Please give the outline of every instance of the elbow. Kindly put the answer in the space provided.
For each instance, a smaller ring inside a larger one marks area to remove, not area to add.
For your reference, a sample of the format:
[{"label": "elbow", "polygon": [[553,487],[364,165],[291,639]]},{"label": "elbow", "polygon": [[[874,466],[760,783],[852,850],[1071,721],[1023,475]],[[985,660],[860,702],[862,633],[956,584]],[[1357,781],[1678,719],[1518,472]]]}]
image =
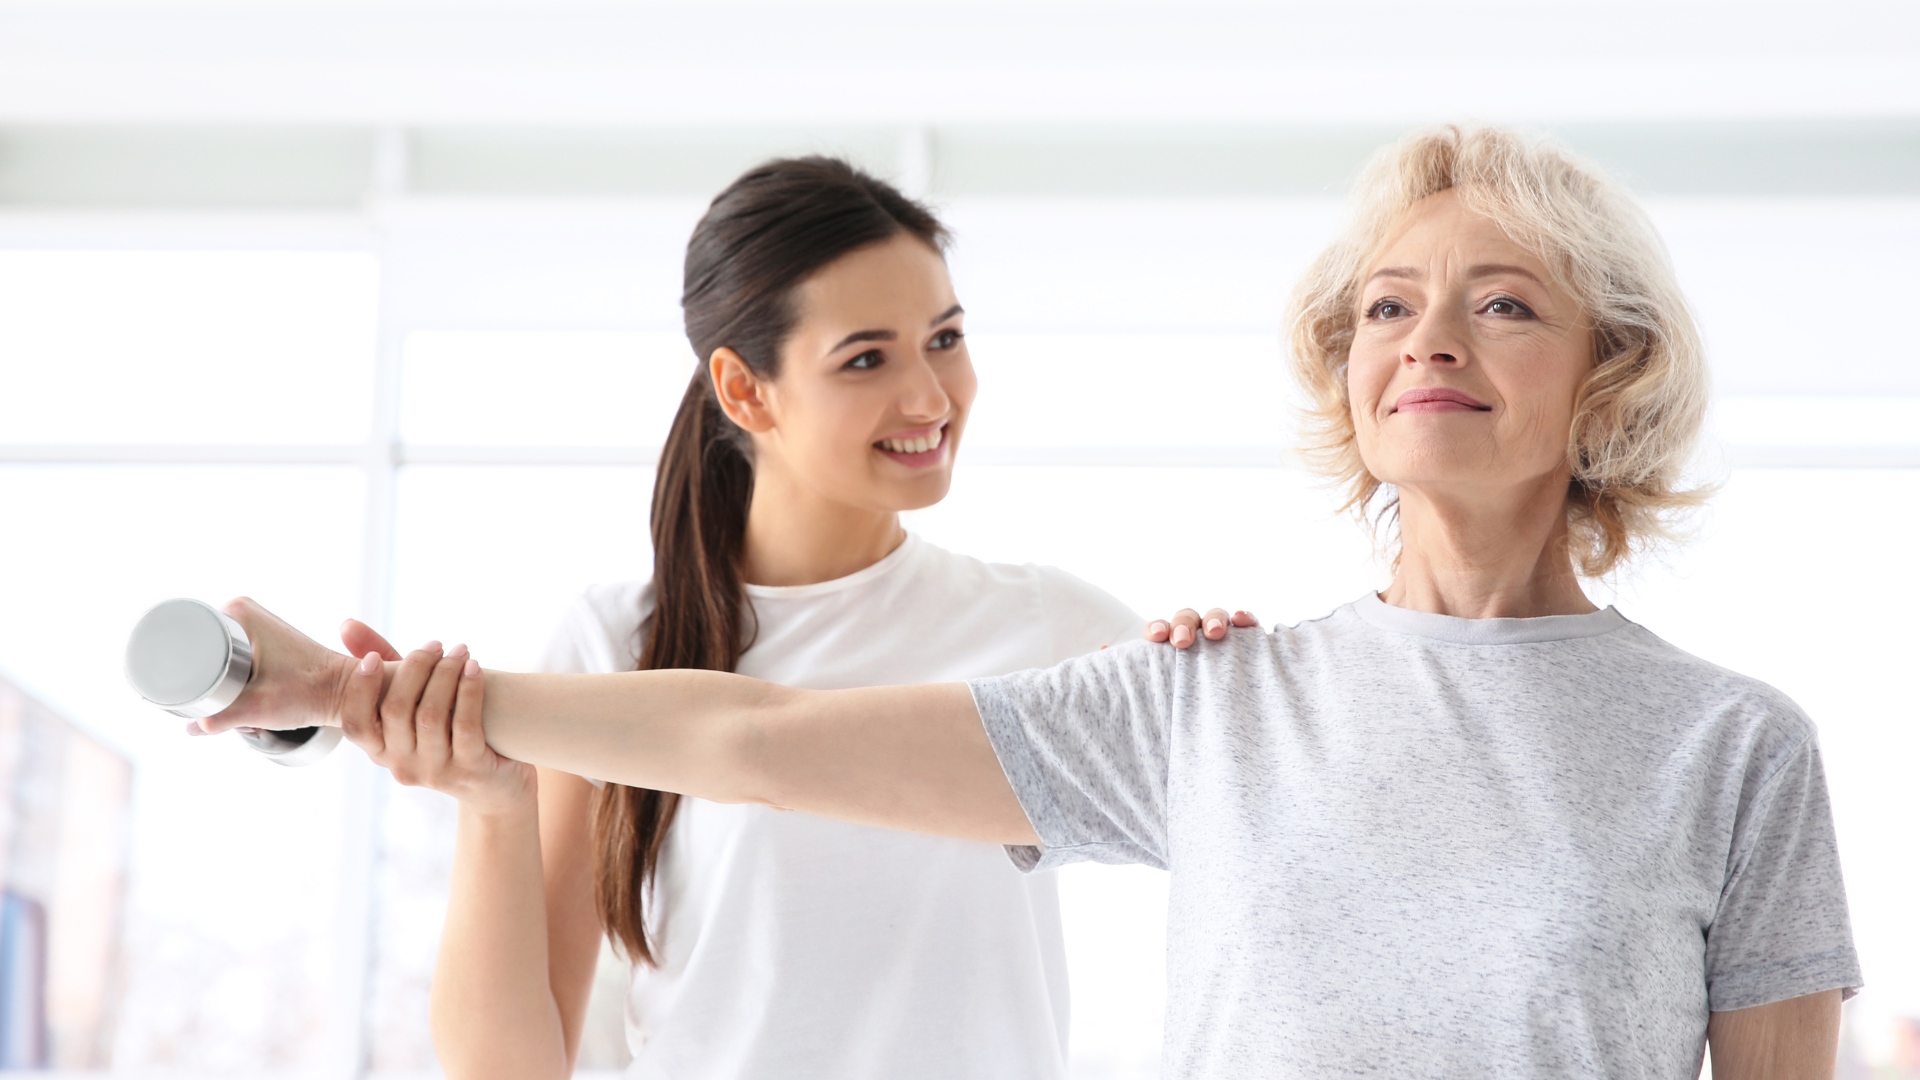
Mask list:
[{"label": "elbow", "polygon": [[720,725],[717,774],[711,802],[764,805],[777,809],[788,809],[783,800],[779,763],[783,758],[780,748],[782,730],[790,726],[790,713],[800,691],[765,683],[763,693]]}]

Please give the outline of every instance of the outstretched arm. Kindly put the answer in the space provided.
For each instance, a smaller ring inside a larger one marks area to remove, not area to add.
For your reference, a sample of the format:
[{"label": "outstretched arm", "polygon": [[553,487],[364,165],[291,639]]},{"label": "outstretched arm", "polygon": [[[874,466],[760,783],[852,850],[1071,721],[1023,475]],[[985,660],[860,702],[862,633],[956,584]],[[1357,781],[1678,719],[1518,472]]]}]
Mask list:
[{"label": "outstretched arm", "polygon": [[633,786],[678,792],[721,802],[758,803],[882,827],[1005,843],[1035,843],[1035,837],[994,754],[968,689],[960,683],[825,691],[797,690],[718,671],[671,670],[585,676],[486,673],[485,721],[488,743],[507,757]]},{"label": "outstretched arm", "polygon": [[[723,672],[667,670],[593,675],[485,673],[484,718],[487,743],[506,757],[567,772],[724,802],[754,802],[872,825],[982,841],[1031,844],[1037,840],[1000,766],[966,686],[959,683],[827,691],[795,690]],[[397,666],[373,654],[359,662],[321,646],[244,598],[226,606],[255,642],[255,677],[234,707],[202,724],[207,731],[246,725],[286,728],[372,717]]]}]

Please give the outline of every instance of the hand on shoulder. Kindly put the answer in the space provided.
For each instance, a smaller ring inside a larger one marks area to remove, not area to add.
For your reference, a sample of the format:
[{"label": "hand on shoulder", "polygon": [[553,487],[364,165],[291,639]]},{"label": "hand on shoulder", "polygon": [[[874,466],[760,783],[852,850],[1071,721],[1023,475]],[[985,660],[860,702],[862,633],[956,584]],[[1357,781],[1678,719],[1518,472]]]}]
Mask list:
[{"label": "hand on shoulder", "polygon": [[1258,627],[1258,619],[1248,611],[1235,611],[1231,615],[1221,608],[1212,608],[1203,616],[1189,607],[1176,613],[1170,620],[1155,620],[1148,623],[1144,633],[1146,640],[1157,643],[1167,643],[1178,649],[1190,648],[1197,639],[1222,640],[1231,627]]}]

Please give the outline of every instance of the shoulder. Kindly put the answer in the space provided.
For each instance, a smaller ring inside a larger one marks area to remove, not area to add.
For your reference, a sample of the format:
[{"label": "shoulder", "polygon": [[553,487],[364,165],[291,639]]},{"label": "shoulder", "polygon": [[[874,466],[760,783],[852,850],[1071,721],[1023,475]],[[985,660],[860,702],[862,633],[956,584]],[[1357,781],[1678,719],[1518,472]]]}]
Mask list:
[{"label": "shoulder", "polygon": [[1056,566],[1033,563],[994,563],[949,551],[922,540],[927,571],[976,598],[999,596],[1018,604],[1017,616],[1046,630],[1057,661],[1139,637],[1145,623],[1130,607],[1106,591]]},{"label": "shoulder", "polygon": [[1765,775],[1817,738],[1816,726],[1806,712],[1787,694],[1760,679],[1717,665],[1675,646],[1639,624],[1632,623],[1607,638],[1623,657],[1622,676],[1640,684],[1637,688],[1646,700],[1666,703],[1676,724],[1693,727],[1697,735],[1710,739],[1748,759],[1752,769]]},{"label": "shoulder", "polygon": [[649,578],[631,581],[591,585],[572,601],[562,616],[542,660],[541,670],[563,672],[595,672],[631,670],[637,664],[640,626],[652,609],[652,585]]}]

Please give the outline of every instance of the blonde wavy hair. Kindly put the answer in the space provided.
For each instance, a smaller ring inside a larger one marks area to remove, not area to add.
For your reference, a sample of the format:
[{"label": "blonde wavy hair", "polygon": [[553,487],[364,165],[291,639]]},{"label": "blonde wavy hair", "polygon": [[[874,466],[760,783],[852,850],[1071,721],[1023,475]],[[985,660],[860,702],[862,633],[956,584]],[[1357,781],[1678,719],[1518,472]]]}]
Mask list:
[{"label": "blonde wavy hair", "polygon": [[1368,263],[1422,199],[1451,189],[1466,207],[1496,222],[1510,238],[1543,259],[1581,306],[1593,336],[1595,364],[1577,394],[1567,453],[1572,472],[1568,495],[1570,554],[1577,571],[1592,578],[1609,573],[1631,555],[1675,537],[1681,516],[1705,500],[1708,488],[1683,488],[1681,474],[1693,455],[1708,400],[1708,372],[1699,335],[1654,226],[1620,186],[1561,147],[1500,128],[1449,125],[1418,134],[1378,152],[1357,180],[1343,233],[1318,257],[1291,295],[1286,323],[1292,370],[1307,392],[1303,454],[1315,468],[1345,488],[1346,508],[1373,522],[1397,513],[1397,497],[1361,461],[1348,394],[1347,364],[1358,315],[1358,293]]}]

